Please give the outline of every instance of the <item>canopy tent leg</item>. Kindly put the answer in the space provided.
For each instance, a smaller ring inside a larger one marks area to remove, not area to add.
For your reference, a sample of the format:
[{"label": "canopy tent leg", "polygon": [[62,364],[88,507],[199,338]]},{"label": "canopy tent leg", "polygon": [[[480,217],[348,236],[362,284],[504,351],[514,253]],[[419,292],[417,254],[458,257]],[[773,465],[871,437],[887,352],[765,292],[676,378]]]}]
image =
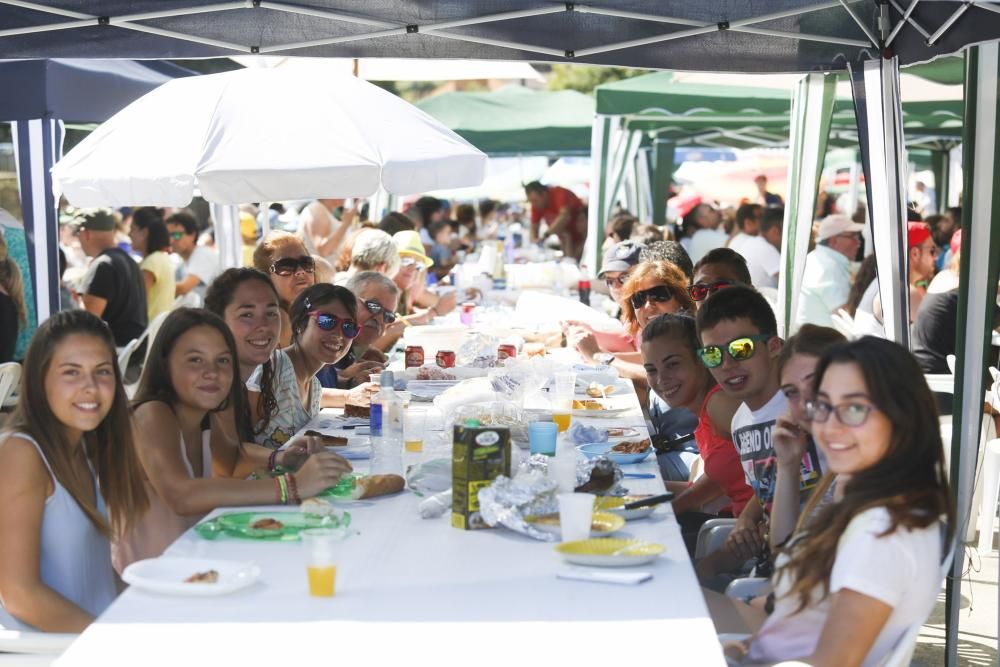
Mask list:
[{"label": "canopy tent leg", "polygon": [[784,215],[782,243],[782,270],[779,276],[779,296],[777,318],[781,336],[792,334],[798,306],[798,293],[805,267],[805,259],[811,235],[818,188],[830,130],[837,77],[814,73],[806,76],[800,81],[793,97],[788,184],[788,200]]},{"label": "canopy tent leg", "polygon": [[651,219],[652,212],[651,181],[651,171],[652,149],[647,147],[640,150],[636,160],[636,179],[635,183],[637,204],[636,215],[642,224],[648,223]]},{"label": "canopy tent leg", "polygon": [[934,176],[935,206],[935,213],[941,213],[947,206],[947,194],[949,186],[949,164],[950,162],[948,149],[940,149],[931,151],[931,165]]},{"label": "canopy tent leg", "polygon": [[605,207],[612,117],[596,114],[592,130],[591,163],[590,195],[588,205],[588,231],[585,243],[584,261],[589,261],[595,272],[599,271],[602,258],[601,251],[604,236],[605,218],[603,214]]},{"label": "canopy tent leg", "polygon": [[[971,509],[975,482],[985,385],[983,375],[990,343],[990,333],[1000,267],[1000,186],[995,177],[995,166],[1000,156],[1000,115],[996,112],[1000,94],[1000,48],[996,42],[968,49],[966,55],[963,183],[964,190],[959,298],[957,317],[959,324],[956,342],[955,406],[951,447],[951,483],[956,495],[956,536],[964,542]],[[946,666],[958,665],[957,646],[964,550],[959,549],[952,565],[952,572],[947,581]]]},{"label": "canopy tent leg", "polygon": [[[627,177],[634,172],[635,162],[641,140],[641,132],[622,129],[622,136],[621,149],[617,154],[615,162],[614,175],[610,182],[610,186],[605,204],[604,215],[605,222],[610,216],[612,208],[623,193],[623,187],[626,186]],[[624,195],[628,198],[628,188],[625,187]]]},{"label": "canopy tent leg", "polygon": [[28,321],[30,331],[60,309],[60,289],[58,219],[58,203],[53,190],[53,184],[50,170],[62,154],[64,127],[62,121],[57,119],[35,119],[26,121],[16,121],[12,123],[16,167],[30,270],[28,280],[33,288],[34,301],[29,311],[34,310],[35,321]]},{"label": "canopy tent leg", "polygon": [[652,175],[652,224],[662,226],[666,224],[666,201],[668,197],[672,180],[676,147],[674,143],[667,140],[655,139],[653,149],[653,155],[654,167]]},{"label": "canopy tent leg", "polygon": [[[216,248],[218,252],[221,270],[243,266],[242,245],[242,234],[239,208],[235,206],[210,203],[210,214],[214,224]],[[268,219],[267,202],[262,202],[264,220]]]},{"label": "canopy tent leg", "polygon": [[904,182],[904,164],[898,58],[865,61],[859,68],[849,64],[861,152],[861,158],[866,180],[866,191],[886,337],[909,348],[909,294],[905,226],[906,192]]}]

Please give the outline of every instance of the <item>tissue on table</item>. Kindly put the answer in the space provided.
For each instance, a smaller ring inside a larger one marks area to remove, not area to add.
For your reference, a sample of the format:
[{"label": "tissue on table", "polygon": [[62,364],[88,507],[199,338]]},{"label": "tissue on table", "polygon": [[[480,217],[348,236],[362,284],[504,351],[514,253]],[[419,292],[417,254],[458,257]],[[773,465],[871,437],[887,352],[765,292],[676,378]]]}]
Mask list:
[{"label": "tissue on table", "polygon": [[408,486],[417,496],[432,495],[450,489],[452,485],[452,462],[450,458],[439,458],[421,463],[411,465],[407,468],[405,477]]},{"label": "tissue on table", "polygon": [[569,438],[574,444],[579,445],[594,443],[605,442],[609,439],[606,429],[591,426],[587,426],[579,422],[573,422],[568,434]]}]

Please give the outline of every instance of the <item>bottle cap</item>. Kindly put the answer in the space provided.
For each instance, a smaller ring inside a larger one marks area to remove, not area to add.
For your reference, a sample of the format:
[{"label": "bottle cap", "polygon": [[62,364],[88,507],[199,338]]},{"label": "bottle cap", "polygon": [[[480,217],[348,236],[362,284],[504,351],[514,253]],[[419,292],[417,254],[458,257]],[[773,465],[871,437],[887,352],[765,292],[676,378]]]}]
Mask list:
[{"label": "bottle cap", "polygon": [[380,380],[380,386],[383,387],[390,387],[390,388],[394,386],[394,375],[392,371],[385,370],[381,373]]}]

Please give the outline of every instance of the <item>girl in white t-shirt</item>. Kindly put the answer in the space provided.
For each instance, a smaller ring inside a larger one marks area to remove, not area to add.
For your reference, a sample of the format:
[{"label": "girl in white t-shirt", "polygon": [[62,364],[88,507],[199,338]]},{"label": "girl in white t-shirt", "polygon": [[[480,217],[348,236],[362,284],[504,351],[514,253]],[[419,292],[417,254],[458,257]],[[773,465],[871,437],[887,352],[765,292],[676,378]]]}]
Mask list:
[{"label": "girl in white t-shirt", "polygon": [[833,478],[829,474],[802,516],[810,518],[778,557],[774,581],[775,609],[761,629],[747,641],[726,644],[727,657],[742,664],[763,664],[798,659],[812,665],[845,667],[874,666],[887,656],[909,628],[924,621],[934,605],[942,581],[940,566],[950,540],[953,515],[934,400],[915,361],[906,349],[882,339],[868,337],[830,349],[815,368],[814,399],[806,406],[815,440],[827,456],[830,473],[838,476],[838,499],[810,515]]}]

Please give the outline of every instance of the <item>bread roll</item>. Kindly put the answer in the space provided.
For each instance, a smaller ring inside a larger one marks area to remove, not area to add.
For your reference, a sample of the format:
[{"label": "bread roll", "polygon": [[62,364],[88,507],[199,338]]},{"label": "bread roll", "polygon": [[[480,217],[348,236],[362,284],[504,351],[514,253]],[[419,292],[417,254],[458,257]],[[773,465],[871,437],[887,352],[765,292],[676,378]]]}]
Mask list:
[{"label": "bread roll", "polygon": [[373,497],[395,493],[402,491],[405,485],[405,481],[403,477],[395,474],[382,474],[380,475],[371,475],[357,480],[352,496],[355,499],[360,499]]}]

